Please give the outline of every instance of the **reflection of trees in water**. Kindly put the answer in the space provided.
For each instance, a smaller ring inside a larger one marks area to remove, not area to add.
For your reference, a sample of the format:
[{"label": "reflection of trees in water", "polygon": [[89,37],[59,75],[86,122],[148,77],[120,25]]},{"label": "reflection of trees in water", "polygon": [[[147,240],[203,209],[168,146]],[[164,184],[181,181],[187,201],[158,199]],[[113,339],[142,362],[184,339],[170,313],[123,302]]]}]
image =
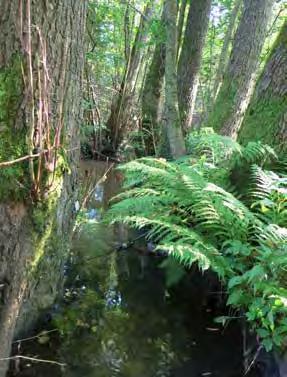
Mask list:
[{"label": "reflection of trees in water", "polygon": [[[85,376],[109,377],[113,376],[136,377],[148,377],[165,376],[172,360],[174,359],[174,354],[170,349],[170,338],[167,327],[164,299],[165,292],[163,276],[151,262],[147,264],[144,277],[142,274],[142,268],[140,260],[135,253],[124,252],[120,255],[114,254],[100,262],[100,259],[94,261],[92,269],[95,273],[93,277],[89,274],[88,290],[96,278],[99,289],[83,296],[78,304],[78,309],[86,312],[86,318],[81,321],[88,322],[94,317],[98,322],[89,328],[80,327],[67,341],[61,352],[73,369],[80,365],[85,369]],[[73,371],[67,373],[73,377]],[[81,366],[81,376],[83,374]]]},{"label": "reflection of trees in water", "polygon": [[[67,307],[63,315],[65,324],[69,330],[61,349],[61,354],[69,366],[66,376],[71,377],[82,375],[86,377],[154,377],[200,375],[209,369],[216,375],[227,376],[231,374],[224,374],[228,368],[233,368],[237,361],[241,360],[241,345],[233,340],[240,338],[240,332],[221,337],[220,333],[208,333],[205,327],[214,326],[213,317],[205,312],[203,296],[207,294],[207,281],[198,274],[187,275],[180,284],[167,290],[163,268],[158,268],[162,258],[147,255],[144,247],[139,246],[137,250],[125,250],[115,251],[114,240],[123,243],[134,237],[124,226],[108,227],[102,224],[95,224],[90,232],[83,232],[75,244],[75,253],[78,254],[79,263],[74,272],[74,278],[78,275],[79,287],[84,283],[85,287]],[[94,199],[88,204],[95,208],[106,207],[110,198],[118,191],[120,177],[111,172],[104,183],[103,202],[98,204]],[[89,168],[95,182],[101,178],[107,167],[105,163],[94,163]],[[213,344],[218,345],[210,356],[209,351]],[[236,369],[234,376],[240,376]],[[73,273],[69,278],[73,283]]]}]

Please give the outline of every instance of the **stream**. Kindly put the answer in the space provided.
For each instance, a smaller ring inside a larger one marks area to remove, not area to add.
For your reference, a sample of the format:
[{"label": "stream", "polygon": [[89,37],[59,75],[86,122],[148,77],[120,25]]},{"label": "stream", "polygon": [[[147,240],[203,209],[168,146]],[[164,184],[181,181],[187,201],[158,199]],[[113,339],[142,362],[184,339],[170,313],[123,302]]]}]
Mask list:
[{"label": "stream", "polygon": [[[87,203],[80,228],[74,238],[71,258],[66,267],[66,285],[64,297],[47,315],[45,329],[49,330],[57,328],[61,335],[56,331],[22,343],[20,352],[24,355],[49,360],[57,360],[66,366],[23,360],[20,365],[13,366],[10,376],[67,377],[194,377],[200,376],[237,377],[243,376],[242,336],[239,324],[233,321],[225,328],[214,322],[214,317],[229,314],[224,305],[218,305],[220,293],[217,286],[205,283],[211,277],[205,277],[195,269],[188,273],[174,261],[170,261],[165,256],[153,253],[143,237],[120,226],[109,227],[99,222],[108,205],[109,200],[120,189],[121,175],[103,162],[84,162],[81,166],[83,188],[87,186]],[[107,169],[109,171],[104,182],[100,181]],[[130,240],[135,240],[131,247],[125,247]],[[253,371],[252,377],[258,375]]]}]

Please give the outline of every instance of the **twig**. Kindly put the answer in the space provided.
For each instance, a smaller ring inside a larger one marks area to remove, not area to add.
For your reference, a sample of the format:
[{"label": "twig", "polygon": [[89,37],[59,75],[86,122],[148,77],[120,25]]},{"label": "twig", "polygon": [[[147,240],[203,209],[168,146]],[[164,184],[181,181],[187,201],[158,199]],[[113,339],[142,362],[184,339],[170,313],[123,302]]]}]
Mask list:
[{"label": "twig", "polygon": [[11,344],[19,343],[32,340],[34,339],[41,338],[41,336],[43,336],[50,333],[54,332],[58,332],[60,330],[56,329],[51,329],[53,330],[43,331],[40,333],[34,336],[28,337],[23,339],[19,339],[12,342],[14,343]]},{"label": "twig", "polygon": [[[0,168],[3,168],[17,163],[22,162],[26,160],[33,159],[41,156],[42,155],[47,153],[52,149],[59,148],[60,146],[58,147],[54,147],[50,148],[50,150],[46,149],[41,151],[41,152],[34,154],[26,155],[17,159],[12,160],[8,161],[0,162]],[[75,147],[73,148],[67,149],[64,151],[69,152],[75,150],[80,149],[80,147]]]},{"label": "twig", "polygon": [[115,164],[113,162],[107,169],[104,173],[102,177],[96,182],[94,186],[86,195],[83,199],[82,205],[81,205],[80,209],[84,207],[91,196],[96,189],[99,184],[106,178],[108,173],[112,170]]},{"label": "twig", "polygon": [[118,159],[111,156],[108,156],[98,151],[94,151],[94,153],[105,158],[107,160],[111,160],[117,163],[118,163],[122,162]]},{"label": "twig", "polygon": [[5,358],[1,358],[0,361],[5,361],[12,360],[23,359],[33,361],[46,363],[59,365],[60,366],[65,366],[68,364],[58,362],[56,361],[43,359],[39,359],[31,357],[20,355],[16,355],[14,356]]},{"label": "twig", "polygon": [[257,350],[252,361],[251,362],[248,367],[244,374],[245,377],[249,372],[256,361],[263,347],[264,346],[260,345]]},{"label": "twig", "polygon": [[128,2],[124,0],[122,0],[122,3],[124,3],[142,16],[144,20],[149,21],[150,19],[150,17],[148,17],[140,10],[129,2]]}]

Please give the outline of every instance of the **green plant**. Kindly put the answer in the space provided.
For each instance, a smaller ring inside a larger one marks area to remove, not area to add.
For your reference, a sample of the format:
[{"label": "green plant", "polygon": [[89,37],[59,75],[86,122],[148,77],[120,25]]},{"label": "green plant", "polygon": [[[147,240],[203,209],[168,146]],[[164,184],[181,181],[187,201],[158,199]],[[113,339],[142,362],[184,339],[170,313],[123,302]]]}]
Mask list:
[{"label": "green plant", "polygon": [[[119,167],[125,174],[125,190],[114,199],[116,202],[109,211],[107,219],[111,222],[122,222],[139,229],[144,228],[149,230],[148,237],[157,243],[157,250],[164,250],[186,266],[197,263],[202,270],[213,269],[226,284],[229,296],[228,304],[245,311],[246,317],[261,338],[266,349],[270,350],[273,345],[285,348],[287,335],[287,281],[285,274],[287,266],[286,248],[287,232],[286,226],[287,200],[287,183],[285,174],[264,170],[266,166],[270,167],[277,158],[271,147],[257,143],[250,143],[244,148],[227,138],[203,130],[201,134],[190,135],[189,140],[191,154],[186,158],[173,162],[168,162],[163,159],[144,158],[130,162]],[[242,191],[242,181],[245,187]]]}]

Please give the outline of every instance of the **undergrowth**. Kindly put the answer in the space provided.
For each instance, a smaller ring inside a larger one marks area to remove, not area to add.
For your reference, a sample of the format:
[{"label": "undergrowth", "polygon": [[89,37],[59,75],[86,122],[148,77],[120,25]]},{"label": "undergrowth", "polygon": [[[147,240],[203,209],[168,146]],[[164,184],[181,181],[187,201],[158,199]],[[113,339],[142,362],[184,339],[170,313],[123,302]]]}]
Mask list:
[{"label": "undergrowth", "polygon": [[122,222],[138,229],[148,229],[148,238],[157,243],[157,250],[163,250],[186,266],[190,266],[196,262],[202,270],[213,269],[226,285],[228,294],[228,305],[245,312],[246,318],[257,333],[266,349],[270,350],[275,346],[284,350],[287,345],[287,280],[286,276],[287,260],[287,184],[286,165],[279,163],[278,158],[271,147],[255,142],[250,142],[244,147],[226,137],[220,136],[207,129],[189,135],[187,142],[190,155],[172,163],[164,159],[144,158],[132,161],[119,167],[125,176],[124,191],[114,198],[112,206],[107,215],[107,222]]}]

